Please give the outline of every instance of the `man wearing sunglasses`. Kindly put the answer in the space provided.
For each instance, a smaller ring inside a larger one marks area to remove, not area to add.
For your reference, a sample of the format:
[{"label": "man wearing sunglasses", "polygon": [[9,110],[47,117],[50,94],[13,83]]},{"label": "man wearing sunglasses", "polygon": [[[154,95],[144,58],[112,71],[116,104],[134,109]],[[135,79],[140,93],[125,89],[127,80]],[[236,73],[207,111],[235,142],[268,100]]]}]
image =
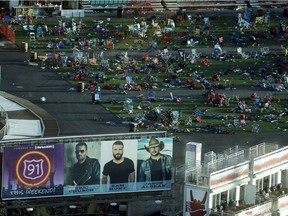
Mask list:
[{"label": "man wearing sunglasses", "polygon": [[73,185],[77,186],[78,185],[85,185],[100,184],[100,164],[98,160],[99,159],[87,157],[87,153],[88,147],[87,149],[87,144],[83,142],[81,142],[76,145],[75,150],[75,154],[78,161],[78,162],[73,165],[72,170],[72,181]]}]

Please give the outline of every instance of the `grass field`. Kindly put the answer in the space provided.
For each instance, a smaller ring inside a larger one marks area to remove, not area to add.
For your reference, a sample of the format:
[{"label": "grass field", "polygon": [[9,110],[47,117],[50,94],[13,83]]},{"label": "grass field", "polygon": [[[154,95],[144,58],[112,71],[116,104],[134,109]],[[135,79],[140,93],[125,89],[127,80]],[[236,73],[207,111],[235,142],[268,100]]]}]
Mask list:
[{"label": "grass field", "polygon": [[[76,66],[71,63],[72,66],[58,67],[58,62],[48,65],[64,77],[75,86],[78,84],[77,74],[81,73],[81,80],[87,84],[92,81],[102,88],[102,93],[114,91],[116,95],[125,89],[127,75],[133,78],[132,87],[139,86],[144,90],[163,91],[184,90],[191,91],[205,87],[203,94],[191,97],[183,97],[171,100],[156,97],[154,102],[147,101],[146,95],[142,97],[133,97],[130,103],[124,100],[116,100],[102,101],[102,105],[125,120],[139,122],[138,130],[144,130],[152,128],[175,132],[233,133],[239,131],[251,132],[253,125],[259,125],[261,131],[287,130],[288,119],[287,114],[288,99],[284,89],[277,91],[270,89],[264,89],[270,91],[269,95],[262,93],[263,87],[263,80],[268,84],[278,82],[281,76],[287,69],[287,60],[282,53],[262,53],[254,58],[243,59],[238,55],[226,55],[223,60],[213,59],[210,55],[200,55],[195,65],[188,60],[182,61],[178,56],[172,57],[166,61],[158,56],[159,64],[154,64],[152,55],[148,60],[138,59],[124,59],[120,57],[108,59],[110,67],[103,67],[100,62],[101,59],[96,56],[103,49],[107,54],[111,48],[106,45],[107,40],[112,39],[114,46],[114,50],[128,51],[135,50],[148,55],[152,52],[151,43],[152,39],[157,42],[157,49],[162,50],[167,47],[171,50],[177,50],[186,46],[186,39],[192,37],[199,42],[196,48],[202,48],[213,49],[215,41],[220,37],[225,38],[221,47],[236,47],[241,46],[230,41],[232,34],[242,37],[257,33],[260,46],[254,48],[259,54],[262,47],[279,47],[287,42],[287,34],[275,40],[268,37],[268,30],[279,27],[281,19],[271,14],[269,26],[260,24],[245,30],[242,35],[235,27],[237,23],[236,16],[226,17],[210,17],[209,32],[194,35],[195,29],[199,26],[203,32],[204,21],[195,15],[190,19],[184,19],[180,22],[176,22],[176,26],[173,31],[165,34],[169,39],[165,42],[162,37],[155,37],[155,29],[151,25],[152,18],[114,18],[102,20],[93,17],[81,19],[84,24],[79,33],[75,34],[68,32],[58,35],[54,27],[58,25],[58,20],[54,18],[34,20],[35,28],[45,22],[50,30],[45,36],[34,41],[30,41],[28,32],[23,30],[21,25],[15,26],[17,45],[25,41],[29,44],[30,50],[42,55],[48,53],[53,54],[60,51],[63,55],[71,52],[73,46],[78,45],[78,41],[84,39],[91,42],[90,48],[84,49],[79,48],[87,58],[83,58],[80,65]],[[212,88],[218,90],[230,88],[236,88],[235,95],[226,98],[226,103],[221,105],[209,103],[205,93]],[[255,100],[251,100],[248,95],[237,95],[237,89],[251,89],[260,90],[261,105],[255,105]],[[149,25],[144,37],[131,33],[126,25],[145,22]],[[69,38],[70,44],[60,49],[52,48],[47,48],[48,42],[59,39],[63,40]],[[155,18],[156,22],[162,27],[167,26],[167,17],[163,15]],[[240,101],[245,101],[248,109],[242,110],[237,110]],[[237,125],[241,115],[246,115],[246,124]],[[91,57],[96,57],[96,65],[90,65],[88,61]],[[202,59],[206,56],[209,60],[208,66],[201,64]],[[62,18],[67,24],[72,19]],[[246,48],[250,44],[240,44]],[[219,79],[215,79],[215,75],[219,75]],[[265,71],[264,75],[260,71]]]}]

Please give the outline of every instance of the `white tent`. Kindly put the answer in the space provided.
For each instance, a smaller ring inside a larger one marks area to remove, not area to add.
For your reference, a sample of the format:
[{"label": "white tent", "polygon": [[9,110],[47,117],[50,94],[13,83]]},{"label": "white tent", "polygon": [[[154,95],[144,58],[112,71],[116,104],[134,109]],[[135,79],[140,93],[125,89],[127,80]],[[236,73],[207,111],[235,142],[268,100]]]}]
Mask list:
[{"label": "white tent", "polygon": [[[8,114],[8,119],[6,124],[7,126],[7,131],[2,140],[20,139],[27,138],[41,137],[42,135],[42,129],[41,122],[40,120],[36,120],[16,119],[9,119],[9,115]],[[6,112],[13,111],[22,111],[27,109],[25,108],[20,105],[1,96],[0,97],[0,105]]]}]

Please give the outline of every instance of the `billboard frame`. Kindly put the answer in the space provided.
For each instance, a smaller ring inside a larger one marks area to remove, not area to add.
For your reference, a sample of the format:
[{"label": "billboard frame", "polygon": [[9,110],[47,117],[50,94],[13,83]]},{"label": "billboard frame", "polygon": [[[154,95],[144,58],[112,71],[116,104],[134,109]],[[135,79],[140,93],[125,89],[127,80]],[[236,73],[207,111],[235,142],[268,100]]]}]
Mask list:
[{"label": "billboard frame", "polygon": [[[166,131],[158,131],[156,132],[148,132],[120,134],[95,135],[79,136],[66,136],[60,137],[38,138],[20,140],[8,141],[1,142],[1,152],[3,153],[4,148],[7,147],[7,150],[16,147],[22,146],[35,147],[43,145],[61,145],[65,146],[78,142],[101,142],[117,140],[121,139],[123,141],[131,139],[140,140],[147,140],[152,137],[156,137],[160,139],[165,139],[170,138],[173,146],[173,137],[167,137]],[[59,194],[54,195],[31,197],[27,196],[19,197],[2,197],[3,200],[19,200],[23,199],[24,200],[38,198],[44,199],[54,197],[58,197],[85,196],[91,196],[115,194],[116,193],[110,193],[80,194],[68,194],[70,195],[64,194],[57,195]],[[145,191],[137,190],[139,191],[131,191],[127,193],[142,193],[160,191],[171,190],[172,184],[169,188],[161,188],[153,189]],[[126,193],[128,192],[121,191],[118,193]],[[4,166],[4,159],[3,161],[2,170]]]}]

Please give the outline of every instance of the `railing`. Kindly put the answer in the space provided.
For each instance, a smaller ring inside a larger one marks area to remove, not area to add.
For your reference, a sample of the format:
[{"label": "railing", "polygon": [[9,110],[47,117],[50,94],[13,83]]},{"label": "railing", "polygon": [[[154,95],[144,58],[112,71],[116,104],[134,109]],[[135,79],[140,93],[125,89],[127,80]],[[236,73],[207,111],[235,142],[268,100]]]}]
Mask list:
[{"label": "railing", "polygon": [[140,0],[142,1],[138,0],[94,0],[94,1],[92,0],[90,4],[88,5],[115,5],[132,4],[140,4],[151,3],[151,0]]},{"label": "railing", "polygon": [[[221,215],[226,216],[232,216],[245,215],[244,211],[245,212],[250,210],[252,211],[256,208],[264,205],[268,205],[270,202],[271,204],[271,208],[272,206],[272,201],[271,199],[267,199],[267,200],[261,203],[253,205],[250,206],[242,209],[241,210],[237,209],[233,210],[234,209],[228,209],[224,211],[223,212]],[[261,214],[262,213],[258,214],[261,215]],[[241,207],[240,205],[239,207]]]},{"label": "railing", "polygon": [[279,149],[279,145],[270,143],[260,143],[260,144],[253,146],[249,148],[249,158],[252,159],[259,156],[264,155],[271,152],[276,150]]}]

